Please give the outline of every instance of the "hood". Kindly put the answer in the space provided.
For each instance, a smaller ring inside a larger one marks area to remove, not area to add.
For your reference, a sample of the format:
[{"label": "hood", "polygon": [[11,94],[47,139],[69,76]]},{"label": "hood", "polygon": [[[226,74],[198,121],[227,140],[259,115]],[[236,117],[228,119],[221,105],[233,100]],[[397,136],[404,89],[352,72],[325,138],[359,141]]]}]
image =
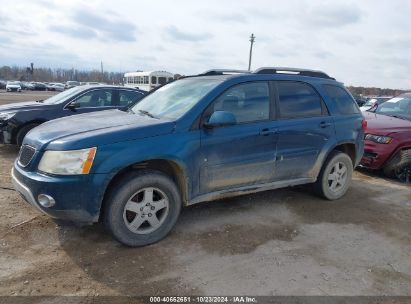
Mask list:
[{"label": "hood", "polygon": [[52,150],[64,150],[79,149],[110,144],[125,141],[171,133],[174,129],[174,123],[166,120],[162,120],[118,110],[103,111],[83,114],[62,118],[47,122],[37,127],[28,133],[25,138],[24,144],[28,144],[39,150],[49,149]]},{"label": "hood", "polygon": [[39,102],[34,101],[30,101],[28,102],[23,102],[0,105],[0,112],[14,112],[22,110],[28,110],[39,109],[46,106],[50,106],[50,105]]},{"label": "hood", "polygon": [[403,119],[387,116],[388,115],[377,114],[373,112],[363,112],[363,116],[364,116],[367,122],[367,128],[366,133],[370,133],[380,135],[388,135],[394,133],[411,132],[411,121]]}]

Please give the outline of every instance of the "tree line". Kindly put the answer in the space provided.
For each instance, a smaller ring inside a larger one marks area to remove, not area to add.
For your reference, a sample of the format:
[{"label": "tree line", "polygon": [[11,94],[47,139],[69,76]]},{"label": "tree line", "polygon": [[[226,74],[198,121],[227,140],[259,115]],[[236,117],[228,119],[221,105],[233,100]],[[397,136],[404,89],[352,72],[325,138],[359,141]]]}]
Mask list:
[{"label": "tree line", "polygon": [[[117,72],[103,72],[96,70],[83,70],[58,68],[54,69],[48,68],[40,68],[11,66],[2,66],[0,69],[0,80],[36,81],[39,82],[65,82],[71,80],[83,82],[102,82],[110,84],[119,84],[123,82],[123,73]],[[363,87],[347,86],[348,90],[355,96],[396,96],[404,92],[403,90],[372,87]]]},{"label": "tree line", "polygon": [[394,89],[383,88],[371,87],[361,87],[349,86],[346,88],[350,91],[352,95],[356,97],[363,96],[396,96],[400,94],[405,92],[404,90]]},{"label": "tree line", "polygon": [[86,70],[68,69],[58,68],[54,69],[48,68],[34,68],[32,69],[24,67],[12,66],[2,66],[0,69],[0,80],[34,81],[37,82],[64,82],[72,80],[83,82],[102,82],[112,84],[118,84],[123,82],[123,73],[115,72],[103,72],[96,70]]}]

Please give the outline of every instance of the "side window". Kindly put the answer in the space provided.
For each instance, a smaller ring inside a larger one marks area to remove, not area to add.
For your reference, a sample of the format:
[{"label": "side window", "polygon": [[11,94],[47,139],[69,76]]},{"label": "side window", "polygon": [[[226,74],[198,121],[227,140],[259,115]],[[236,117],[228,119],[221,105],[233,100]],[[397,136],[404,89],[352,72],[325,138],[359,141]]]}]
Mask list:
[{"label": "side window", "polygon": [[139,100],[142,99],[143,95],[143,94],[136,92],[132,91],[120,90],[119,93],[119,105],[122,106],[126,106],[130,105]]},{"label": "side window", "polygon": [[279,101],[279,106],[280,118],[284,119],[310,117],[321,116],[322,112],[321,99],[317,92],[309,85],[301,82],[285,81],[278,81],[277,85]]},{"label": "side window", "polygon": [[158,77],[158,83],[161,85],[163,85],[167,83],[167,78],[165,77]]},{"label": "side window", "polygon": [[156,85],[157,83],[157,77],[156,76],[152,76],[151,79],[151,84]]},{"label": "side window", "polygon": [[234,114],[238,123],[242,123],[269,120],[270,106],[269,87],[267,82],[252,82],[254,83],[249,83],[237,85],[229,89],[215,101],[213,111],[227,111]]},{"label": "side window", "polygon": [[340,114],[345,115],[356,114],[360,113],[360,111],[356,105],[356,103],[352,97],[342,88],[337,86],[331,85],[323,85],[326,90],[329,97],[333,102],[336,106]]},{"label": "side window", "polygon": [[110,90],[94,90],[85,94],[80,97],[75,101],[79,106],[80,108],[93,107],[100,107],[111,106],[112,104],[112,91]]}]

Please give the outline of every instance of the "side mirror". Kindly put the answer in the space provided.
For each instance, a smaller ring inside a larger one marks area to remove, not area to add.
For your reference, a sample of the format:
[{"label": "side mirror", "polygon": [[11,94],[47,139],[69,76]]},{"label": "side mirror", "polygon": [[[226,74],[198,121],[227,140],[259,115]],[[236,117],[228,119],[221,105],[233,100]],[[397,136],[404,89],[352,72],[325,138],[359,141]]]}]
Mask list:
[{"label": "side mirror", "polygon": [[80,108],[80,104],[79,104],[76,102],[72,102],[66,106],[66,108],[71,110],[74,111],[79,108]]},{"label": "side mirror", "polygon": [[235,125],[237,122],[234,114],[230,112],[226,111],[215,111],[210,117],[208,121],[209,122],[204,123],[204,127],[210,129],[217,127],[227,126],[231,125]]},{"label": "side mirror", "polygon": [[376,110],[377,110],[379,105],[377,104],[379,103],[375,103],[369,110],[371,112],[376,112]]}]

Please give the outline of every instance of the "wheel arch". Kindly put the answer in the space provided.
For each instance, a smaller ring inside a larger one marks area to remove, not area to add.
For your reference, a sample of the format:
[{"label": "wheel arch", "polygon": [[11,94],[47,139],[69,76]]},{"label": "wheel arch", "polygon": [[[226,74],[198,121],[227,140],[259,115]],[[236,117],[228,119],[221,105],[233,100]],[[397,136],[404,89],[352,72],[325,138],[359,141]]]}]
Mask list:
[{"label": "wheel arch", "polygon": [[26,122],[20,125],[16,128],[14,130],[11,138],[11,142],[14,144],[18,143],[17,142],[17,135],[22,128],[31,124],[36,124],[40,125],[41,124],[47,122],[47,120],[41,119],[35,119]]},{"label": "wheel arch", "polygon": [[123,168],[115,173],[110,179],[105,189],[103,194],[102,201],[100,209],[100,217],[101,219],[101,214],[104,209],[105,201],[107,195],[119,181],[131,172],[141,170],[149,170],[158,171],[165,174],[169,177],[176,183],[177,187],[180,192],[182,200],[184,205],[187,205],[189,198],[189,180],[187,176],[185,166],[180,162],[176,160],[163,158],[156,158],[154,159],[138,161]]}]

